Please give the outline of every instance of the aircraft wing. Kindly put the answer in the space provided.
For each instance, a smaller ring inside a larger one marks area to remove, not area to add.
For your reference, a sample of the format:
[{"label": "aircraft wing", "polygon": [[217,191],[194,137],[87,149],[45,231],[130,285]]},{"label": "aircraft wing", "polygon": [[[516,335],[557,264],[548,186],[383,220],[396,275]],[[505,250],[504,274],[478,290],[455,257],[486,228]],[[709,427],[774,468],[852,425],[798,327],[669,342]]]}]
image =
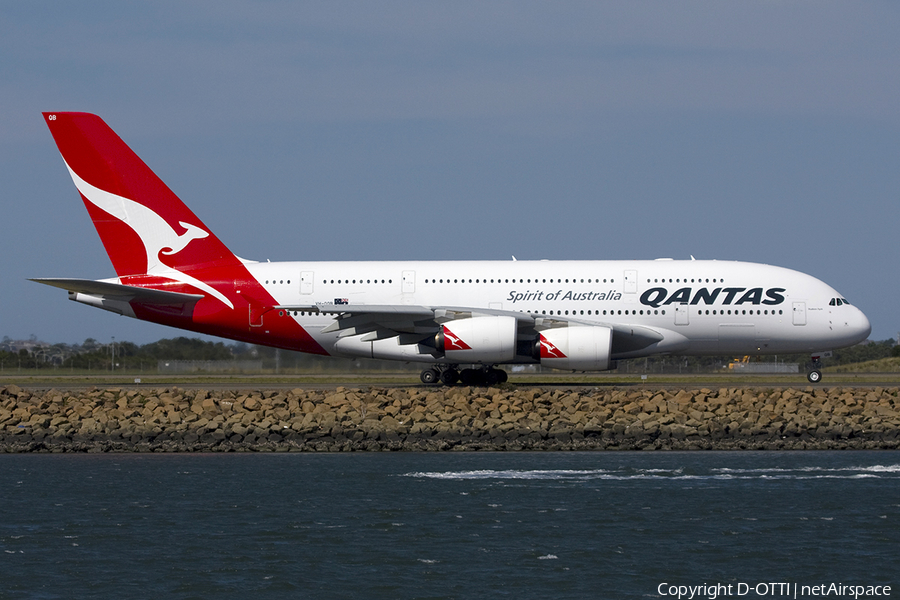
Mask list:
[{"label": "aircraft wing", "polygon": [[391,337],[401,334],[421,334],[426,337],[435,334],[442,324],[455,320],[480,316],[511,316],[517,319],[520,326],[533,324],[533,317],[525,313],[498,310],[450,307],[439,307],[396,305],[329,305],[316,307],[320,313],[338,315],[334,323],[322,330],[323,334],[340,330],[340,336],[356,335],[380,331],[379,337]]},{"label": "aircraft wing", "polygon": [[[614,353],[635,352],[659,342],[665,338],[664,334],[652,328],[636,325],[589,322],[562,316],[551,316],[503,310],[466,307],[441,307],[390,305],[347,305],[314,306],[319,313],[338,315],[333,324],[323,329],[322,333],[339,332],[339,336],[364,335],[363,341],[399,337],[402,343],[417,343],[437,333],[441,325],[454,320],[485,316],[508,316],[516,318],[519,334],[526,336],[552,328],[573,326],[606,327],[613,331],[612,349]],[[313,310],[308,307],[279,307],[300,310]]]}]

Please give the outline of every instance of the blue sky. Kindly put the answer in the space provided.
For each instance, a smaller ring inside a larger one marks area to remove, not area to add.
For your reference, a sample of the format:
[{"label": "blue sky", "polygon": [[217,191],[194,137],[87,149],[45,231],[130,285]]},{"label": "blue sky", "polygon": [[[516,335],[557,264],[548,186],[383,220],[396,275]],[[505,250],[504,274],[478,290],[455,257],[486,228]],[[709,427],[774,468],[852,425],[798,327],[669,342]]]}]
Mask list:
[{"label": "blue sky", "polygon": [[874,340],[897,336],[900,283],[895,263],[900,206],[900,5],[888,2],[452,2],[0,2],[0,180],[3,184],[0,335],[73,343],[88,337],[146,342],[182,333],[67,302],[64,292],[26,281],[32,276],[110,277],[112,269],[39,113],[45,109],[97,112],[238,255],[261,260],[450,259],[587,259],[718,258],[777,264],[812,274],[834,286],[870,316]]}]

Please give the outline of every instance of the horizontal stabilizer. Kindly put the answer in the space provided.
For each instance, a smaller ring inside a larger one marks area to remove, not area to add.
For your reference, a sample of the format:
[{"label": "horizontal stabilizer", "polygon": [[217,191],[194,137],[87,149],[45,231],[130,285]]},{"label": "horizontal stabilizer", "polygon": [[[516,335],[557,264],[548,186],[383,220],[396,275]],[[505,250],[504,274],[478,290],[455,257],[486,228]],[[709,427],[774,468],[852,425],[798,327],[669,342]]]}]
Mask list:
[{"label": "horizontal stabilizer", "polygon": [[204,297],[203,295],[172,292],[92,280],[69,278],[33,278],[32,281],[64,289],[73,293],[77,293],[129,302],[135,300],[145,305],[186,305],[195,303]]}]

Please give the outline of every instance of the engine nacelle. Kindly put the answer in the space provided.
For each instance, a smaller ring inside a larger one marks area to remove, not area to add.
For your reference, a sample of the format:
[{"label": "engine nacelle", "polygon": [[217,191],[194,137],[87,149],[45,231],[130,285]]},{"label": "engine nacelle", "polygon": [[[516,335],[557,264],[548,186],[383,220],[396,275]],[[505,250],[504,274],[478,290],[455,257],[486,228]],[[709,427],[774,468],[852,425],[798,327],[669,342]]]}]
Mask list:
[{"label": "engine nacelle", "polygon": [[334,347],[337,355],[380,359],[412,361],[421,362],[434,362],[433,349],[422,344],[401,344],[398,337],[366,341],[361,340],[364,336],[358,335],[341,338],[336,341]]},{"label": "engine nacelle", "polygon": [[545,330],[539,334],[539,359],[542,365],[557,369],[587,371],[601,371],[610,369],[610,359],[612,336],[612,331],[609,327],[572,326]]},{"label": "engine nacelle", "polygon": [[517,324],[515,318],[510,316],[486,316],[454,320],[442,325],[435,339],[437,350],[443,352],[447,361],[454,363],[500,363],[513,361],[516,353]]}]

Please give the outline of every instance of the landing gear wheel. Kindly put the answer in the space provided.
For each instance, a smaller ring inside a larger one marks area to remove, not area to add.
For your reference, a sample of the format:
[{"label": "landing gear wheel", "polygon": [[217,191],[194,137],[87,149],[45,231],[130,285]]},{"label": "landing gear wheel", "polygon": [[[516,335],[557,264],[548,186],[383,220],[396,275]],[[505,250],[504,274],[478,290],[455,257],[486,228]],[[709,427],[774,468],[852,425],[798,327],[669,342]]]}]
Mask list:
[{"label": "landing gear wheel", "polygon": [[440,377],[441,382],[446,385],[451,386],[455,384],[459,381],[460,375],[457,370],[452,368],[448,368],[441,372]]},{"label": "landing gear wheel", "polygon": [[422,371],[420,375],[420,380],[425,384],[429,385],[437,383],[441,375],[434,369],[429,368]]},{"label": "landing gear wheel", "polygon": [[494,385],[506,382],[508,379],[508,375],[505,370],[494,368],[493,368],[483,370],[483,375],[486,385]]},{"label": "landing gear wheel", "polygon": [[490,368],[471,368],[463,369],[459,374],[459,378],[461,383],[466,386],[491,386],[500,383],[505,383],[508,379],[508,375],[503,369]]},{"label": "landing gear wheel", "polygon": [[814,369],[807,372],[807,378],[810,383],[820,383],[822,376],[821,371],[817,370],[818,369]]},{"label": "landing gear wheel", "polygon": [[459,378],[461,383],[466,386],[475,386],[480,384],[482,379],[480,372],[474,369],[468,368],[462,370],[459,374]]}]

